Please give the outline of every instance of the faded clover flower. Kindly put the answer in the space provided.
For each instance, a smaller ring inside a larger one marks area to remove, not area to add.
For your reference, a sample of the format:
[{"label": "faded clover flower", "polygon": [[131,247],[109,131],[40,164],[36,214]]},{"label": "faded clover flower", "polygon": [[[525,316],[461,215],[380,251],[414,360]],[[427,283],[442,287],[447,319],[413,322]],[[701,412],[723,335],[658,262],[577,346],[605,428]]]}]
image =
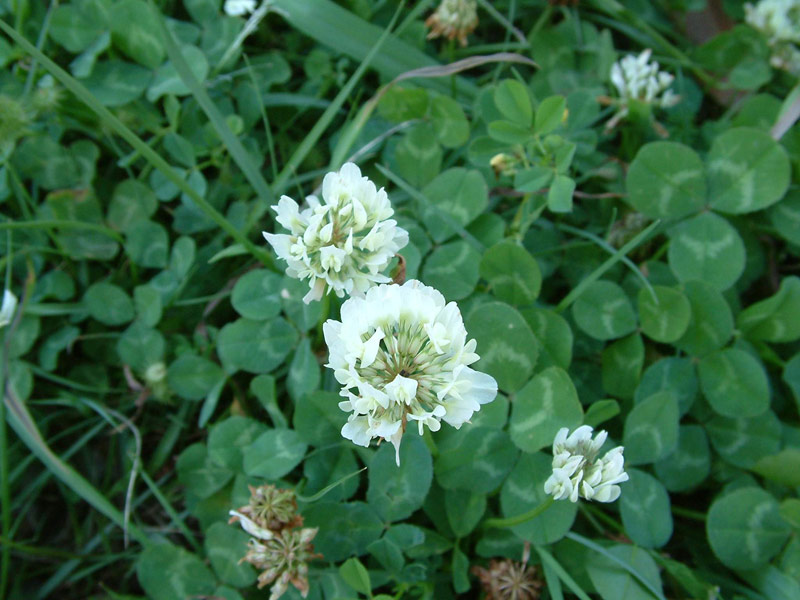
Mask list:
[{"label": "faded clover flower", "polygon": [[309,591],[308,572],[308,562],[322,556],[313,552],[312,540],[318,532],[318,528],[293,528],[284,530],[267,540],[253,538],[249,542],[248,552],[242,560],[251,564],[258,569],[263,570],[258,577],[258,587],[261,588],[272,583],[270,600],[276,600],[286,592],[290,582],[305,599]]},{"label": "faded clover flower", "polygon": [[477,5],[476,0],[443,0],[434,13],[425,21],[425,25],[431,29],[427,37],[431,39],[443,36],[450,40],[458,39],[461,46],[467,46],[467,36],[478,26]]},{"label": "faded clover flower", "polygon": [[258,487],[249,486],[251,496],[248,504],[236,510],[229,511],[231,523],[239,522],[244,530],[257,537],[264,539],[271,539],[273,531],[278,531],[286,527],[294,527],[303,521],[297,513],[297,506],[294,491],[287,489],[280,489],[273,485],[263,485]]},{"label": "faded clover flower", "polygon": [[224,6],[224,12],[230,16],[243,16],[253,12],[256,8],[257,2],[256,0],[226,0]]},{"label": "faded clover flower", "polygon": [[442,420],[458,429],[484,404],[493,401],[497,392],[497,382],[489,375],[474,370],[467,366],[478,360],[475,340],[468,340],[460,312],[455,302],[446,303],[441,293],[415,280],[411,280],[402,285],[382,285],[369,289],[364,298],[349,298],[341,308],[341,321],[329,320],[323,326],[324,336],[330,352],[328,367],[334,370],[335,378],[343,385],[340,395],[348,399],[338,404],[342,410],[352,413],[342,429],[342,436],[365,448],[374,437],[387,439],[395,446],[398,466],[401,438],[409,420],[416,422],[421,436],[425,425],[433,432],[440,430]]},{"label": "faded clover flower", "polygon": [[672,90],[668,89],[674,80],[674,76],[669,73],[659,70],[659,65],[657,61],[649,62],[652,50],[646,49],[637,56],[631,54],[614,63],[611,69],[610,78],[617,91],[619,98],[610,102],[618,105],[618,111],[605,127],[609,130],[630,113],[631,103],[635,101],[656,107],[667,108],[676,104],[681,99]]},{"label": "faded clover flower", "polygon": [[745,20],[747,24],[763,33],[767,38],[772,54],[770,60],[771,66],[789,71],[795,74],[800,74],[800,50],[796,44],[800,44],[800,0],[762,0],[755,5],[749,3],[745,4]]},{"label": "faded clover flower", "polygon": [[299,279],[309,279],[310,290],[303,301],[320,300],[326,288],[341,297],[346,294],[362,296],[373,284],[391,282],[390,278],[381,273],[400,249],[408,243],[408,233],[390,218],[394,213],[384,188],[377,190],[375,184],[362,174],[354,163],[347,163],[337,172],[330,172],[325,176],[322,186],[323,203],[315,196],[306,197],[308,208],[300,211],[297,202],[283,195],[278,204],[272,207],[277,213],[277,221],[292,233],[274,234],[264,232],[264,236],[279,257],[288,262],[286,274]]},{"label": "faded clover flower", "polygon": [[599,451],[607,437],[607,432],[601,431],[592,440],[592,426],[585,425],[578,428],[570,435],[568,428],[561,428],[556,435],[553,446],[553,472],[544,485],[545,492],[552,495],[557,500],[568,498],[573,502],[577,502],[578,498],[603,502],[613,502],[620,496],[619,484],[630,479],[624,469],[623,447],[619,446],[608,451],[602,458],[598,458]]},{"label": "faded clover flower", "polygon": [[290,582],[305,599],[309,591],[308,574],[308,562],[322,556],[314,553],[312,541],[319,529],[302,527],[302,517],[298,514],[294,491],[277,488],[273,485],[264,485],[257,487],[250,486],[251,497],[248,504],[238,509],[230,511],[230,523],[239,523],[246,532],[253,536],[248,543],[248,551],[240,562],[247,562],[262,571],[258,578],[259,589],[272,583],[270,600],[276,600],[286,592]]},{"label": "faded clover flower", "polygon": [[473,566],[471,571],[479,580],[486,593],[486,600],[539,600],[543,583],[536,567],[528,565],[530,553],[530,543],[525,541],[522,562],[518,562],[508,559],[491,559],[488,568]]}]

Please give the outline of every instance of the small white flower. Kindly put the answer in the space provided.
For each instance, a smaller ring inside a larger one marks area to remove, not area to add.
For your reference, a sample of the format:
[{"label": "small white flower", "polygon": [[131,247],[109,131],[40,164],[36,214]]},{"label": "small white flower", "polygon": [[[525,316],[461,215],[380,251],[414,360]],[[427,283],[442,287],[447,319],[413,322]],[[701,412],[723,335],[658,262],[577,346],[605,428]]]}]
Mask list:
[{"label": "small white flower", "polygon": [[0,327],[4,327],[12,322],[18,302],[17,298],[10,290],[6,289],[4,291],[2,303],[0,307]]},{"label": "small white flower", "polygon": [[579,497],[602,502],[612,502],[620,496],[620,488],[617,484],[629,480],[624,468],[623,447],[619,446],[607,452],[602,458],[598,458],[598,454],[607,437],[607,433],[601,430],[592,440],[592,427],[585,425],[577,428],[570,436],[568,428],[561,428],[556,435],[553,446],[553,472],[544,485],[544,491],[558,500],[569,498],[571,502],[577,502]]},{"label": "small white flower", "polygon": [[348,162],[337,172],[330,172],[324,178],[322,188],[323,204],[315,195],[307,198],[308,208],[301,210],[293,199],[284,195],[272,209],[276,211],[278,223],[288,230],[290,234],[263,234],[280,258],[288,262],[286,274],[299,279],[308,279],[310,290],[304,298],[305,303],[321,298],[326,289],[343,298],[345,294],[361,296],[373,285],[391,281],[382,272],[399,250],[408,243],[408,233],[390,218],[394,213],[384,188],[377,190],[373,182],[362,176],[358,166]]},{"label": "small white flower", "polygon": [[800,51],[796,44],[800,44],[800,0],[762,0],[755,5],[749,3],[745,4],[745,20],[747,24],[760,31],[766,36],[772,52],[770,62],[774,67],[783,69],[800,75]]},{"label": "small white flower", "polygon": [[678,103],[681,98],[668,89],[674,80],[674,76],[666,72],[660,71],[658,61],[649,62],[652,52],[649,48],[638,55],[628,55],[612,65],[610,76],[611,81],[617,91],[619,98],[616,103],[619,107],[618,111],[608,124],[607,129],[612,127],[629,114],[630,104],[634,100],[657,107],[668,108]]},{"label": "small white flower", "polygon": [[491,376],[474,370],[467,366],[478,360],[475,340],[468,340],[460,312],[454,302],[447,304],[439,292],[412,279],[403,285],[380,285],[369,289],[363,298],[352,297],[341,308],[341,321],[328,320],[322,329],[331,355],[327,364],[343,387],[339,395],[347,399],[339,404],[341,410],[352,413],[342,429],[342,436],[364,447],[375,437],[387,439],[395,446],[398,465],[401,438],[409,420],[416,421],[421,435],[425,426],[436,432],[442,420],[459,429],[482,405],[492,401],[497,393],[497,384]]},{"label": "small white flower", "polygon": [[224,11],[227,15],[234,16],[243,16],[256,10],[257,0],[226,0],[224,6]]}]

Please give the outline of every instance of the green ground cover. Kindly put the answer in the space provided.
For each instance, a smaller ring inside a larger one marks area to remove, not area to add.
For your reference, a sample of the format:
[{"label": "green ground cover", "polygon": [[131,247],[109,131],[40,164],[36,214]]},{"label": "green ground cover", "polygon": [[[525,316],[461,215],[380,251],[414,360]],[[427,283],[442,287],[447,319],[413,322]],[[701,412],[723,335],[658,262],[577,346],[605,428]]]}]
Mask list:
[{"label": "green ground cover", "polygon": [[185,598],[437,599],[800,599],[800,118],[800,2],[661,1],[430,0],[0,0],[0,257],[5,289],[0,316],[0,599]]}]

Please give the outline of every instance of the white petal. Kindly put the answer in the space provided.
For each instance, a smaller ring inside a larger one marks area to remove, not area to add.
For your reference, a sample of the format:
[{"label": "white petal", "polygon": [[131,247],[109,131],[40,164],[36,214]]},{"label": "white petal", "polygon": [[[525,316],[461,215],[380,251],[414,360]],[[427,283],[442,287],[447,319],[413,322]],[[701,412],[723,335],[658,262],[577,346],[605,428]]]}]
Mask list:
[{"label": "white petal", "polygon": [[262,540],[270,540],[274,535],[270,530],[262,527],[257,524],[247,516],[235,510],[230,510],[229,515],[236,518],[243,529],[251,535]]},{"label": "white petal", "polygon": [[384,392],[394,401],[398,403],[408,405],[415,399],[417,393],[418,383],[415,379],[407,378],[397,374],[393,380],[384,387]]},{"label": "white petal", "polygon": [[0,306],[0,327],[3,327],[9,324],[13,319],[18,303],[17,297],[8,289],[5,289],[3,295],[2,306]]}]

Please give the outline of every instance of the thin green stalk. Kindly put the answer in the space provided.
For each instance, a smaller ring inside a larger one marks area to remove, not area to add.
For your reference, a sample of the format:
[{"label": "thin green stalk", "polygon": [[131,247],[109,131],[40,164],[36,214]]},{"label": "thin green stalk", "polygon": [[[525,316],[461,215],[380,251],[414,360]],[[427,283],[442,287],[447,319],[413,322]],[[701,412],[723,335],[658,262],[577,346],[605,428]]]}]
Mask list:
[{"label": "thin green stalk", "polygon": [[[94,508],[107,517],[121,528],[125,529],[125,520],[123,514],[100,492],[87,480],[53,452],[42,436],[34,420],[27,407],[14,393],[12,389],[7,388],[4,397],[10,424],[19,437],[34,455],[41,460],[48,469],[70,489]],[[149,540],[143,531],[131,523],[127,529],[133,537],[142,544],[147,544]]]},{"label": "thin green stalk", "polygon": [[547,510],[555,501],[554,497],[548,496],[549,497],[536,507],[525,513],[513,517],[503,518],[496,518],[488,519],[483,523],[484,528],[506,528],[513,527],[531,520],[539,516]]},{"label": "thin green stalk", "polygon": [[79,221],[57,220],[38,220],[34,221],[10,221],[0,223],[0,230],[31,229],[50,229],[54,228],[75,229],[84,229],[105,235],[120,243],[124,243],[124,238],[118,233],[111,229],[101,225]]},{"label": "thin green stalk", "polygon": [[100,554],[92,555],[82,555],[54,548],[26,545],[0,536],[0,545],[9,547],[19,553],[32,556],[49,558],[66,559],[75,559],[100,558],[105,555]]},{"label": "thin green stalk", "polygon": [[434,0],[422,0],[412,7],[405,17],[397,27],[395,35],[399,37],[411,25],[416,22],[423,12],[432,6]]},{"label": "thin green stalk", "polygon": [[[590,240],[598,246],[608,253],[613,255],[617,250],[601,238],[591,233],[578,228],[572,227],[564,224],[560,224],[556,227],[565,231]],[[658,304],[658,299],[653,287],[647,278],[633,262],[626,256],[622,256],[620,260],[633,272],[633,274],[641,280],[644,286],[649,292],[655,304]]]},{"label": "thin green stalk", "polygon": [[[58,5],[58,0],[52,0],[45,15],[37,41],[36,47],[40,50],[44,47],[50,28],[53,13]],[[35,59],[30,65],[23,92],[23,98],[27,98],[32,88],[37,66]]]},{"label": "thin green stalk", "polygon": [[572,592],[582,600],[591,600],[589,596],[569,574],[557,560],[543,547],[536,545],[534,547],[541,560],[543,565],[550,567]]},{"label": "thin green stalk", "polygon": [[[66,580],[81,562],[82,559],[73,559],[61,564],[53,575],[38,588],[35,595],[36,600],[45,600],[51,597],[51,593]],[[108,535],[116,524],[109,523],[96,534],[92,538],[89,542],[84,545],[82,556],[86,556],[101,544],[107,541]],[[133,509],[137,508],[150,498],[152,492],[148,490],[137,497],[133,504]],[[156,483],[158,486],[165,478]]]},{"label": "thin green stalk", "polygon": [[521,242],[524,238],[527,232],[530,227],[542,213],[546,207],[546,202],[529,212],[531,210],[529,206],[530,201],[535,194],[534,192],[528,192],[523,197],[513,219],[509,228],[510,236]]},{"label": "thin green stalk", "polygon": [[431,202],[423,193],[416,189],[398,175],[386,167],[380,164],[376,164],[377,169],[418,203],[420,212],[424,208],[434,213],[448,224],[456,233],[477,250],[482,253],[485,249],[484,244],[469,232],[457,221],[452,216],[441,209]]},{"label": "thin green stalk", "polygon": [[188,402],[181,402],[178,414],[169,418],[169,426],[162,436],[147,466],[146,470],[150,472],[158,472],[171,455],[180,435],[181,431],[186,427],[190,410],[194,405]]},{"label": "thin green stalk", "polygon": [[330,484],[318,492],[310,496],[303,496],[299,494],[295,494],[298,501],[306,503],[312,503],[320,499],[332,490],[353,477],[357,476],[368,468],[363,466],[361,469],[350,473],[342,477],[335,482]]},{"label": "thin green stalk", "polygon": [[246,71],[250,78],[259,100],[259,107],[265,132],[269,155],[270,164],[273,179],[277,178],[277,157],[269,119],[266,109],[266,105],[257,80],[254,69],[251,66],[246,54],[243,54],[242,57],[246,65]]},{"label": "thin green stalk", "polygon": [[706,514],[701,512],[683,508],[678,506],[672,505],[671,509],[674,514],[681,517],[690,519],[702,522],[706,522]]},{"label": "thin green stalk", "polygon": [[434,459],[438,457],[439,455],[438,447],[429,429],[425,428],[423,435],[423,440],[431,454]]},{"label": "thin green stalk", "polygon": [[478,0],[478,2],[484,10],[504,28],[507,30],[507,36],[513,35],[520,43],[527,46],[528,44],[527,40],[522,32],[514,26],[512,22],[494,8],[489,0]]},{"label": "thin green stalk", "polygon": [[662,51],[678,60],[683,66],[689,70],[708,87],[717,87],[719,82],[699,67],[683,52],[652,27],[648,22],[631,11],[615,0],[593,0],[591,4],[597,9],[612,17],[623,21],[646,34],[659,46]]},{"label": "thin green stalk", "polygon": [[[8,585],[8,577],[10,562],[10,546],[11,536],[10,487],[9,478],[10,472],[8,441],[7,435],[5,407],[4,403],[0,401],[0,497],[2,529],[2,538],[8,542],[1,544],[0,557],[0,598],[5,598]],[[10,339],[7,328],[3,339],[2,348],[0,348],[0,390],[6,390],[6,363],[7,349]],[[8,262],[9,269],[12,262]]]},{"label": "thin green stalk", "polygon": [[590,502],[583,502],[579,504],[579,509],[587,518],[597,519],[604,522],[608,527],[616,532],[620,533],[624,531],[624,529],[621,524],[596,505]]},{"label": "thin green stalk", "polygon": [[153,494],[156,499],[184,536],[198,553],[201,549],[201,546],[197,539],[174,508],[166,497],[161,491],[159,487],[152,479],[144,469],[139,472],[139,474]]},{"label": "thin green stalk", "polygon": [[[187,86],[215,129],[225,145],[230,155],[239,167],[254,190],[262,203],[269,204],[274,200],[272,191],[264,178],[254,164],[250,155],[230,128],[219,110],[195,76],[184,58],[182,52],[164,23],[163,19],[159,19],[162,36],[168,56],[181,80]],[[152,0],[149,1],[153,10],[158,10]]]},{"label": "thin green stalk", "polygon": [[616,564],[629,573],[649,592],[656,598],[660,600],[665,600],[663,593],[653,585],[650,581],[628,562],[622,560],[591,540],[573,532],[567,532],[566,537],[600,554],[607,559]]},{"label": "thin green stalk", "polygon": [[562,312],[570,306],[590,285],[596,281],[607,271],[631,251],[646,240],[656,228],[660,225],[661,221],[657,219],[618,250],[569,292],[555,308],[555,312]]},{"label": "thin green stalk", "polygon": [[299,145],[277,177],[273,185],[276,195],[284,192],[287,188],[288,181],[309,153],[319,141],[350,94],[365,73],[371,62],[390,35],[392,29],[405,5],[405,0],[401,0],[391,21],[365,58],[311,130]]},{"label": "thin green stalk", "polygon": [[70,75],[36,48],[17,31],[0,19],[0,29],[25,51],[37,60],[63,85],[96,114],[114,131],[135,149],[153,166],[159,170],[210,218],[236,241],[243,245],[249,252],[266,266],[273,267],[273,259],[266,250],[257,246],[221,213],[191,187],[187,181],[180,175],[159,155],[94,97],[84,85]]},{"label": "thin green stalk", "polygon": [[[44,470],[31,482],[26,482],[26,488],[20,493],[15,494],[12,507],[13,511],[18,515],[14,527],[14,531],[24,524],[37,498],[52,477],[52,472]],[[68,460],[104,429],[106,425],[101,421],[88,431],[65,451],[60,453],[64,460]],[[64,431],[51,437],[50,441],[51,445],[61,439]],[[18,471],[12,472],[12,484],[25,470]],[[66,430],[68,432],[77,429],[73,427]],[[30,461],[36,461],[35,457],[30,456]],[[26,461],[25,466],[29,466],[30,462]]]}]

